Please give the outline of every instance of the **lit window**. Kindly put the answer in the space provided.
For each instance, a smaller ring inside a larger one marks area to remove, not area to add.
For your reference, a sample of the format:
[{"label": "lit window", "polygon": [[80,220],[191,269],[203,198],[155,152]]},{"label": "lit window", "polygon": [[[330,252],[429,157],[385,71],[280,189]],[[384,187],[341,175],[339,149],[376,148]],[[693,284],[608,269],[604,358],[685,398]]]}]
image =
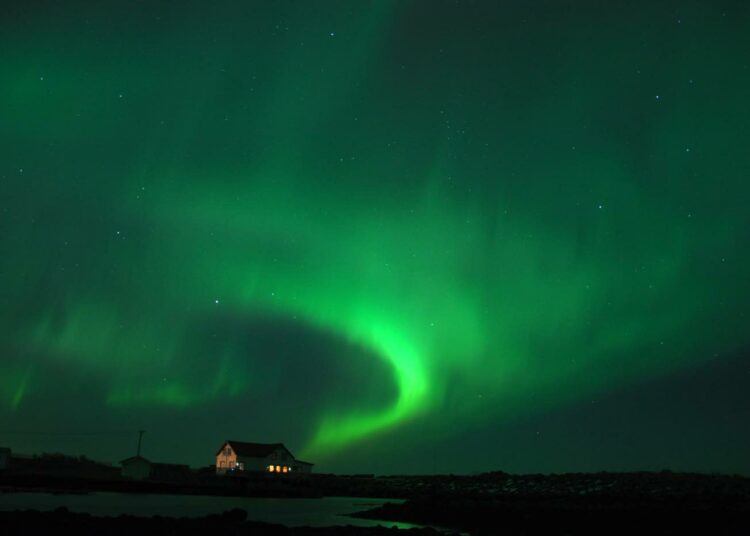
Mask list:
[{"label": "lit window", "polygon": [[269,472],[274,472],[274,466],[271,465],[269,466],[268,467]]},{"label": "lit window", "polygon": [[288,467],[286,466],[283,467],[283,472],[286,473],[288,472]]},{"label": "lit window", "polygon": [[278,464],[276,467],[276,472],[281,472],[280,466]]}]

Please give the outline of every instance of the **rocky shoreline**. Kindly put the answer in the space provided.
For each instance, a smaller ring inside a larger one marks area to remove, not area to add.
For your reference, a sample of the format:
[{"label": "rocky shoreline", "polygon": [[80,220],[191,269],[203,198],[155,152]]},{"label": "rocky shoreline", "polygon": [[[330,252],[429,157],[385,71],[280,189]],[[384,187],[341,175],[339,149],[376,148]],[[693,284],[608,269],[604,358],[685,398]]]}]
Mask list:
[{"label": "rocky shoreline", "polygon": [[666,472],[658,473],[616,473],[541,475],[512,475],[496,473],[436,481],[432,487],[400,504],[390,503],[356,515],[376,519],[384,519],[448,527],[478,535],[503,533],[509,535],[533,534],[610,535],[632,536],[639,533],[747,534],[750,523],[750,479],[737,476],[686,474]]},{"label": "rocky shoreline", "polygon": [[339,496],[411,499],[427,496],[455,496],[476,498],[493,497],[580,497],[604,495],[625,497],[650,495],[664,497],[697,495],[702,496],[750,496],[750,478],[741,476],[662,472],[534,474],[518,475],[497,471],[474,475],[393,475],[389,476],[313,474],[309,475],[283,475],[252,474],[240,477],[221,477],[214,475],[182,481],[136,481],[125,479],[98,479],[63,477],[48,475],[28,475],[0,474],[0,488],[13,491],[82,492],[104,491],[130,493],[152,493],[264,497],[310,497]]}]

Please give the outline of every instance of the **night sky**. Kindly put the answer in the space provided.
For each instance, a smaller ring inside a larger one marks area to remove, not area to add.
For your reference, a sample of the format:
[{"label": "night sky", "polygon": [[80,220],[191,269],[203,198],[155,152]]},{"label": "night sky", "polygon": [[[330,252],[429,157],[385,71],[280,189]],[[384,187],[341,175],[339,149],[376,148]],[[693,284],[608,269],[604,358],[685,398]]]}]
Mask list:
[{"label": "night sky", "polygon": [[0,16],[0,444],[25,453],[61,451],[113,462],[134,454],[138,429],[145,429],[143,454],[153,460],[208,465],[224,439],[283,443],[321,471],[395,473],[503,470],[517,472],[662,469],[750,473],[750,25],[750,1],[469,1],[303,0],[254,2],[4,2]]}]

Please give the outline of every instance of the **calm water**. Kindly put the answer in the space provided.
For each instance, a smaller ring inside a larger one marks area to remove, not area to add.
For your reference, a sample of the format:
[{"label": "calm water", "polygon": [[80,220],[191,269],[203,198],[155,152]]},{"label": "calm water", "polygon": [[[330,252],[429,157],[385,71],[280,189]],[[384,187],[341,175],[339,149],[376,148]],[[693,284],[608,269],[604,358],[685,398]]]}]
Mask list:
[{"label": "calm water", "polygon": [[0,510],[23,510],[27,509],[50,510],[63,506],[72,511],[88,513],[100,516],[117,516],[123,514],[146,516],[196,517],[220,513],[233,508],[239,508],[247,511],[249,520],[283,524],[287,526],[318,526],[349,525],[368,526],[383,525],[389,527],[409,528],[418,526],[412,524],[352,518],[345,515],[364,510],[389,502],[403,502],[393,499],[330,497],[319,499],[299,498],[285,499],[148,494],[127,494],[102,492],[83,494],[14,493],[0,493]]}]

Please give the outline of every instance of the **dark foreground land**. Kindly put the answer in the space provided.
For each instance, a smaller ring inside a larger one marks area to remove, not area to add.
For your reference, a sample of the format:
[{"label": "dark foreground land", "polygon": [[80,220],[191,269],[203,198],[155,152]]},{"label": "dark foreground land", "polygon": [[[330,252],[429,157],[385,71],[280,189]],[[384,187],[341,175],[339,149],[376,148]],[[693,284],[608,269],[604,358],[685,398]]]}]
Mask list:
[{"label": "dark foreground land", "polygon": [[612,535],[669,534],[750,535],[750,479],[736,476],[663,473],[613,473],[546,475],[510,475],[503,473],[490,473],[474,477],[452,477],[434,483],[433,491],[416,496],[401,504],[390,503],[357,515],[364,517],[449,527],[473,534],[540,535]]},{"label": "dark foreground land", "polygon": [[133,516],[97,517],[86,514],[69,512],[66,508],[50,512],[27,511],[17,512],[0,512],[0,533],[4,535],[23,535],[44,534],[53,535],[72,534],[76,536],[89,535],[111,535],[134,536],[157,535],[161,536],[176,535],[241,535],[245,536],[264,535],[321,536],[325,535],[342,536],[382,536],[395,534],[409,536],[437,536],[441,534],[432,529],[400,529],[380,527],[337,526],[333,527],[301,527],[291,528],[275,524],[247,521],[245,511],[236,509],[220,515],[212,515],[200,518],[139,517]]},{"label": "dark foreground land", "polygon": [[[657,473],[603,473],[547,475],[515,475],[499,472],[470,476],[443,475],[429,476],[393,476],[389,477],[316,475],[287,480],[223,480],[225,487],[208,487],[210,494],[272,495],[279,496],[343,496],[388,497],[407,499],[401,504],[390,503],[357,515],[361,517],[443,527],[470,534],[538,535],[623,535],[660,534],[750,535],[750,478],[736,476],[673,473],[665,471]],[[195,534],[209,532],[213,534],[394,534],[397,529],[348,527],[310,528],[293,528],[246,521],[242,511],[198,519],[140,518],[129,517],[100,518],[60,511],[53,513],[25,512],[0,513],[0,534],[32,534],[44,530],[65,528],[79,534]],[[184,493],[196,493],[201,486],[176,487],[173,483],[161,490],[156,483],[140,483],[144,488],[125,489],[137,483],[121,483],[116,486],[111,482],[104,486],[120,492],[173,493],[177,488]],[[403,534],[433,535],[438,533],[431,529],[413,529]],[[48,490],[54,482],[44,481]]]}]

